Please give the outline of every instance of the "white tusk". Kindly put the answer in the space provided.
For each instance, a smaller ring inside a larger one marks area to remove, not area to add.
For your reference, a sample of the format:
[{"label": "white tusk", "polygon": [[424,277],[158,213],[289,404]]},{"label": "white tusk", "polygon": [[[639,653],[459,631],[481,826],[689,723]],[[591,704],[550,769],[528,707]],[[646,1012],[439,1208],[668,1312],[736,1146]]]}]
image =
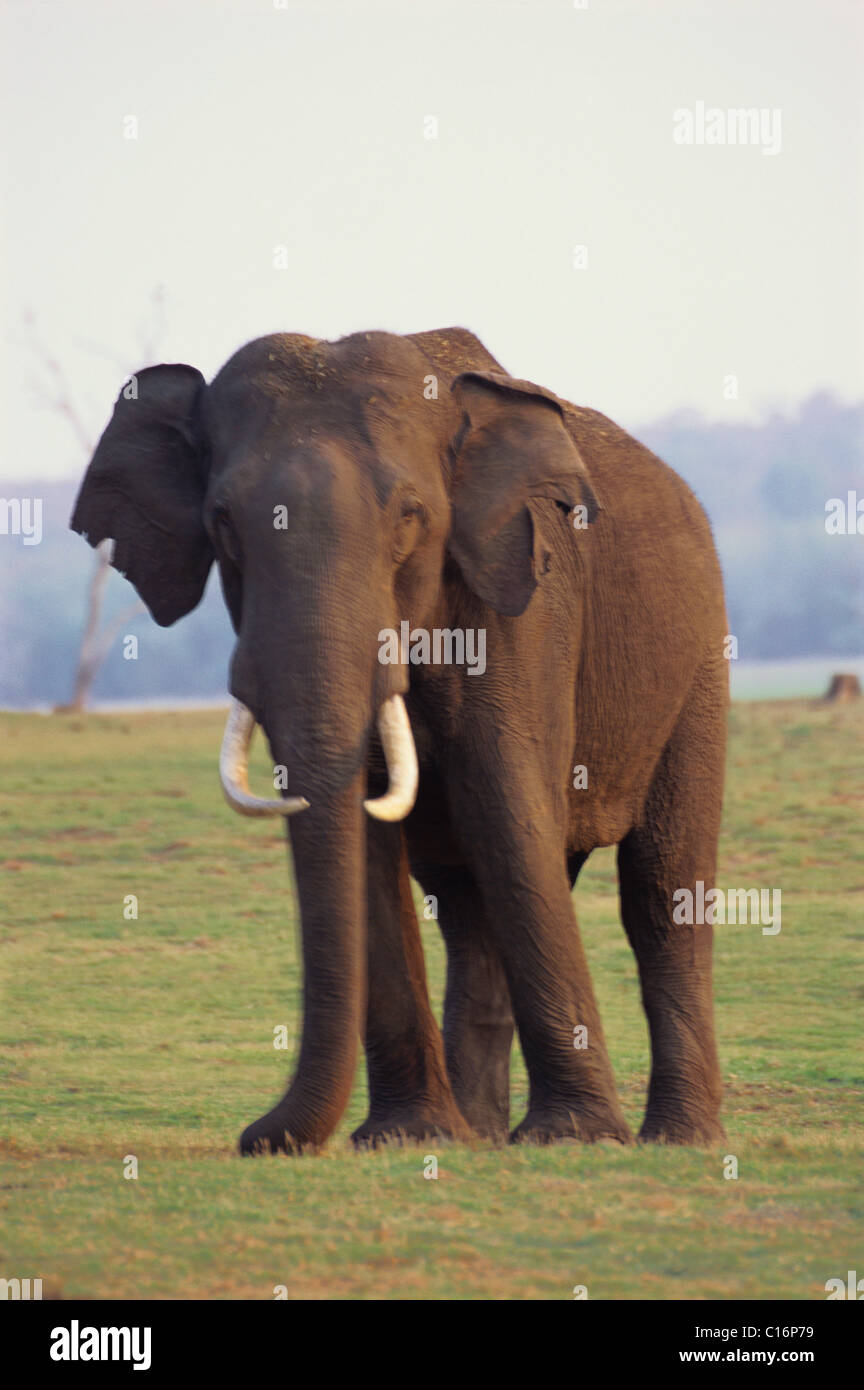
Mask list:
[{"label": "white tusk", "polygon": [[256,797],[250,792],[248,782],[248,753],[254,731],[255,721],[251,711],[238,700],[233,699],[227,720],[220,753],[219,767],[221,784],[227,803],[240,814],[250,816],[280,815],[290,816],[307,808],[310,803],[303,797],[270,800]]},{"label": "white tusk", "polygon": [[365,810],[374,818],[388,822],[400,821],[410,812],[416,799],[419,775],[416,751],[409,720],[402,696],[397,694],[386,699],[379,710],[377,725],[388,771],[389,781],[388,791],[383,797],[364,801]]}]

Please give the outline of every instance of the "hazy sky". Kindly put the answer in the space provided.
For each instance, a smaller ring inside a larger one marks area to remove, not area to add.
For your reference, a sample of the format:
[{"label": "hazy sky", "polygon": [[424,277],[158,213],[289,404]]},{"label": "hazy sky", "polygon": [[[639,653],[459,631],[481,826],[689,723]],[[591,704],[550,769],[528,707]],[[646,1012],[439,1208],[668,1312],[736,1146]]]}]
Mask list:
[{"label": "hazy sky", "polygon": [[[753,417],[826,386],[846,399],[863,395],[864,243],[862,220],[862,4],[846,0],[589,0],[586,10],[568,0],[353,0],[314,0],[5,0],[4,23],[5,238],[2,474],[17,479],[79,474],[85,461],[61,420],[40,402],[20,320],[31,309],[94,433],[102,430],[126,371],[142,365],[142,332],[155,286],[164,290],[166,326],[155,359],[191,362],[209,377],[243,341],[279,329],[332,337],[371,327],[403,332],[460,323],[476,331],[510,371],[601,409],[631,428],[680,407],[696,407],[713,418]],[[764,153],[761,145],[675,143],[673,112],[707,108],[779,111],[780,152]],[[723,398],[726,375],[738,378],[738,401]],[[574,267],[575,246],[586,247],[587,266]]]}]

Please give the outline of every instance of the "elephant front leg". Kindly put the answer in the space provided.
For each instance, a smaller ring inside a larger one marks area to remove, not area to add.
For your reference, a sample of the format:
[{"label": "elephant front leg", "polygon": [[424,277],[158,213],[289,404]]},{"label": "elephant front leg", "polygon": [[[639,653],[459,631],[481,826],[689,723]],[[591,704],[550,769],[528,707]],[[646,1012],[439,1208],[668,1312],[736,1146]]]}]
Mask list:
[{"label": "elephant front leg", "polygon": [[480,892],[469,870],[458,867],[421,865],[414,870],[426,893],[435,896],[439,925],[447,948],[447,975],[443,1033],[447,1069],[458,1106],[475,1133],[494,1141],[506,1141],[509,1130],[510,1094],[510,1059],[514,1026],[509,990],[500,958],[491,936]]},{"label": "elephant front leg", "polygon": [[528,1113],[511,1135],[511,1142],[549,1143],[568,1138],[590,1143],[608,1139],[627,1144],[633,1138],[621,1109],[585,956],[566,886],[538,901],[538,891],[513,884],[511,913],[525,935],[517,939],[508,933],[507,954],[511,992],[530,1084]]},{"label": "elephant front leg", "polygon": [[589,1142],[606,1138],[628,1143],[632,1137],[620,1107],[591,982],[572,905],[564,854],[553,816],[544,813],[538,796],[520,800],[516,780],[497,790],[488,774],[462,779],[458,802],[462,843],[476,845],[473,868],[483,896],[487,919],[504,968],[530,1082],[529,1111],[510,1139],[543,1143],[568,1138]]},{"label": "elephant front leg", "polygon": [[424,958],[412,895],[402,827],[370,821],[368,827],[368,987],[365,1041],[370,1114],[352,1136],[355,1145],[374,1147],[386,1141],[467,1138],[471,1132],[458,1108],[448,1078],[441,1035],[429,1002]]}]

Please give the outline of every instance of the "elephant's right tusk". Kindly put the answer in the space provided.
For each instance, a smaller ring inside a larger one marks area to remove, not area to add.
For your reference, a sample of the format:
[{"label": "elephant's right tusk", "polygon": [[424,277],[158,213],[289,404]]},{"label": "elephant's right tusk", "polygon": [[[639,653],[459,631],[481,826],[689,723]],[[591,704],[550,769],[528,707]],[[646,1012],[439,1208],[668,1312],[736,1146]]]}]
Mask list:
[{"label": "elephant's right tusk", "polygon": [[393,695],[384,701],[379,711],[377,725],[388,771],[389,787],[384,796],[364,801],[365,810],[374,818],[387,822],[395,822],[404,819],[413,807],[417,795],[419,775],[417,755],[407,711],[401,695]]},{"label": "elephant's right tusk", "polygon": [[220,780],[226,801],[239,814],[250,816],[280,815],[288,817],[309,807],[308,801],[302,797],[269,800],[256,797],[250,792],[248,782],[248,754],[255,726],[254,717],[249,709],[238,700],[233,699],[223,737],[219,762]]}]

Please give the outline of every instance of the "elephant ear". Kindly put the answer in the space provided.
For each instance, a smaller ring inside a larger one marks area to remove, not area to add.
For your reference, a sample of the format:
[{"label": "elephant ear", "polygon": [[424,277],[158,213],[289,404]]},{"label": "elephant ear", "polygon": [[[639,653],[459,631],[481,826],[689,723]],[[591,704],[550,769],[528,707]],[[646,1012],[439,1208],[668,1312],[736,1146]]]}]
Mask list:
[{"label": "elephant ear", "polygon": [[582,458],[565,428],[562,406],[553,393],[531,383],[492,372],[467,372],[455,378],[452,389],[464,411],[463,428],[454,448],[456,459],[449,547],[471,589],[497,612],[514,617],[524,612],[540,579],[548,571],[551,547],[549,508],[536,505],[544,498],[569,511],[583,505],[587,522],[593,521],[601,507]]},{"label": "elephant ear", "polygon": [[204,377],[193,367],[179,364],[150,367],[133,376],[118,398],[112,418],[100,440],[84,478],[69,525],[93,546],[110,537],[115,542],[111,565],[130,580],[160,626],[168,626],[198,605],[215,555],[201,516],[206,485],[203,441],[199,420]]}]

